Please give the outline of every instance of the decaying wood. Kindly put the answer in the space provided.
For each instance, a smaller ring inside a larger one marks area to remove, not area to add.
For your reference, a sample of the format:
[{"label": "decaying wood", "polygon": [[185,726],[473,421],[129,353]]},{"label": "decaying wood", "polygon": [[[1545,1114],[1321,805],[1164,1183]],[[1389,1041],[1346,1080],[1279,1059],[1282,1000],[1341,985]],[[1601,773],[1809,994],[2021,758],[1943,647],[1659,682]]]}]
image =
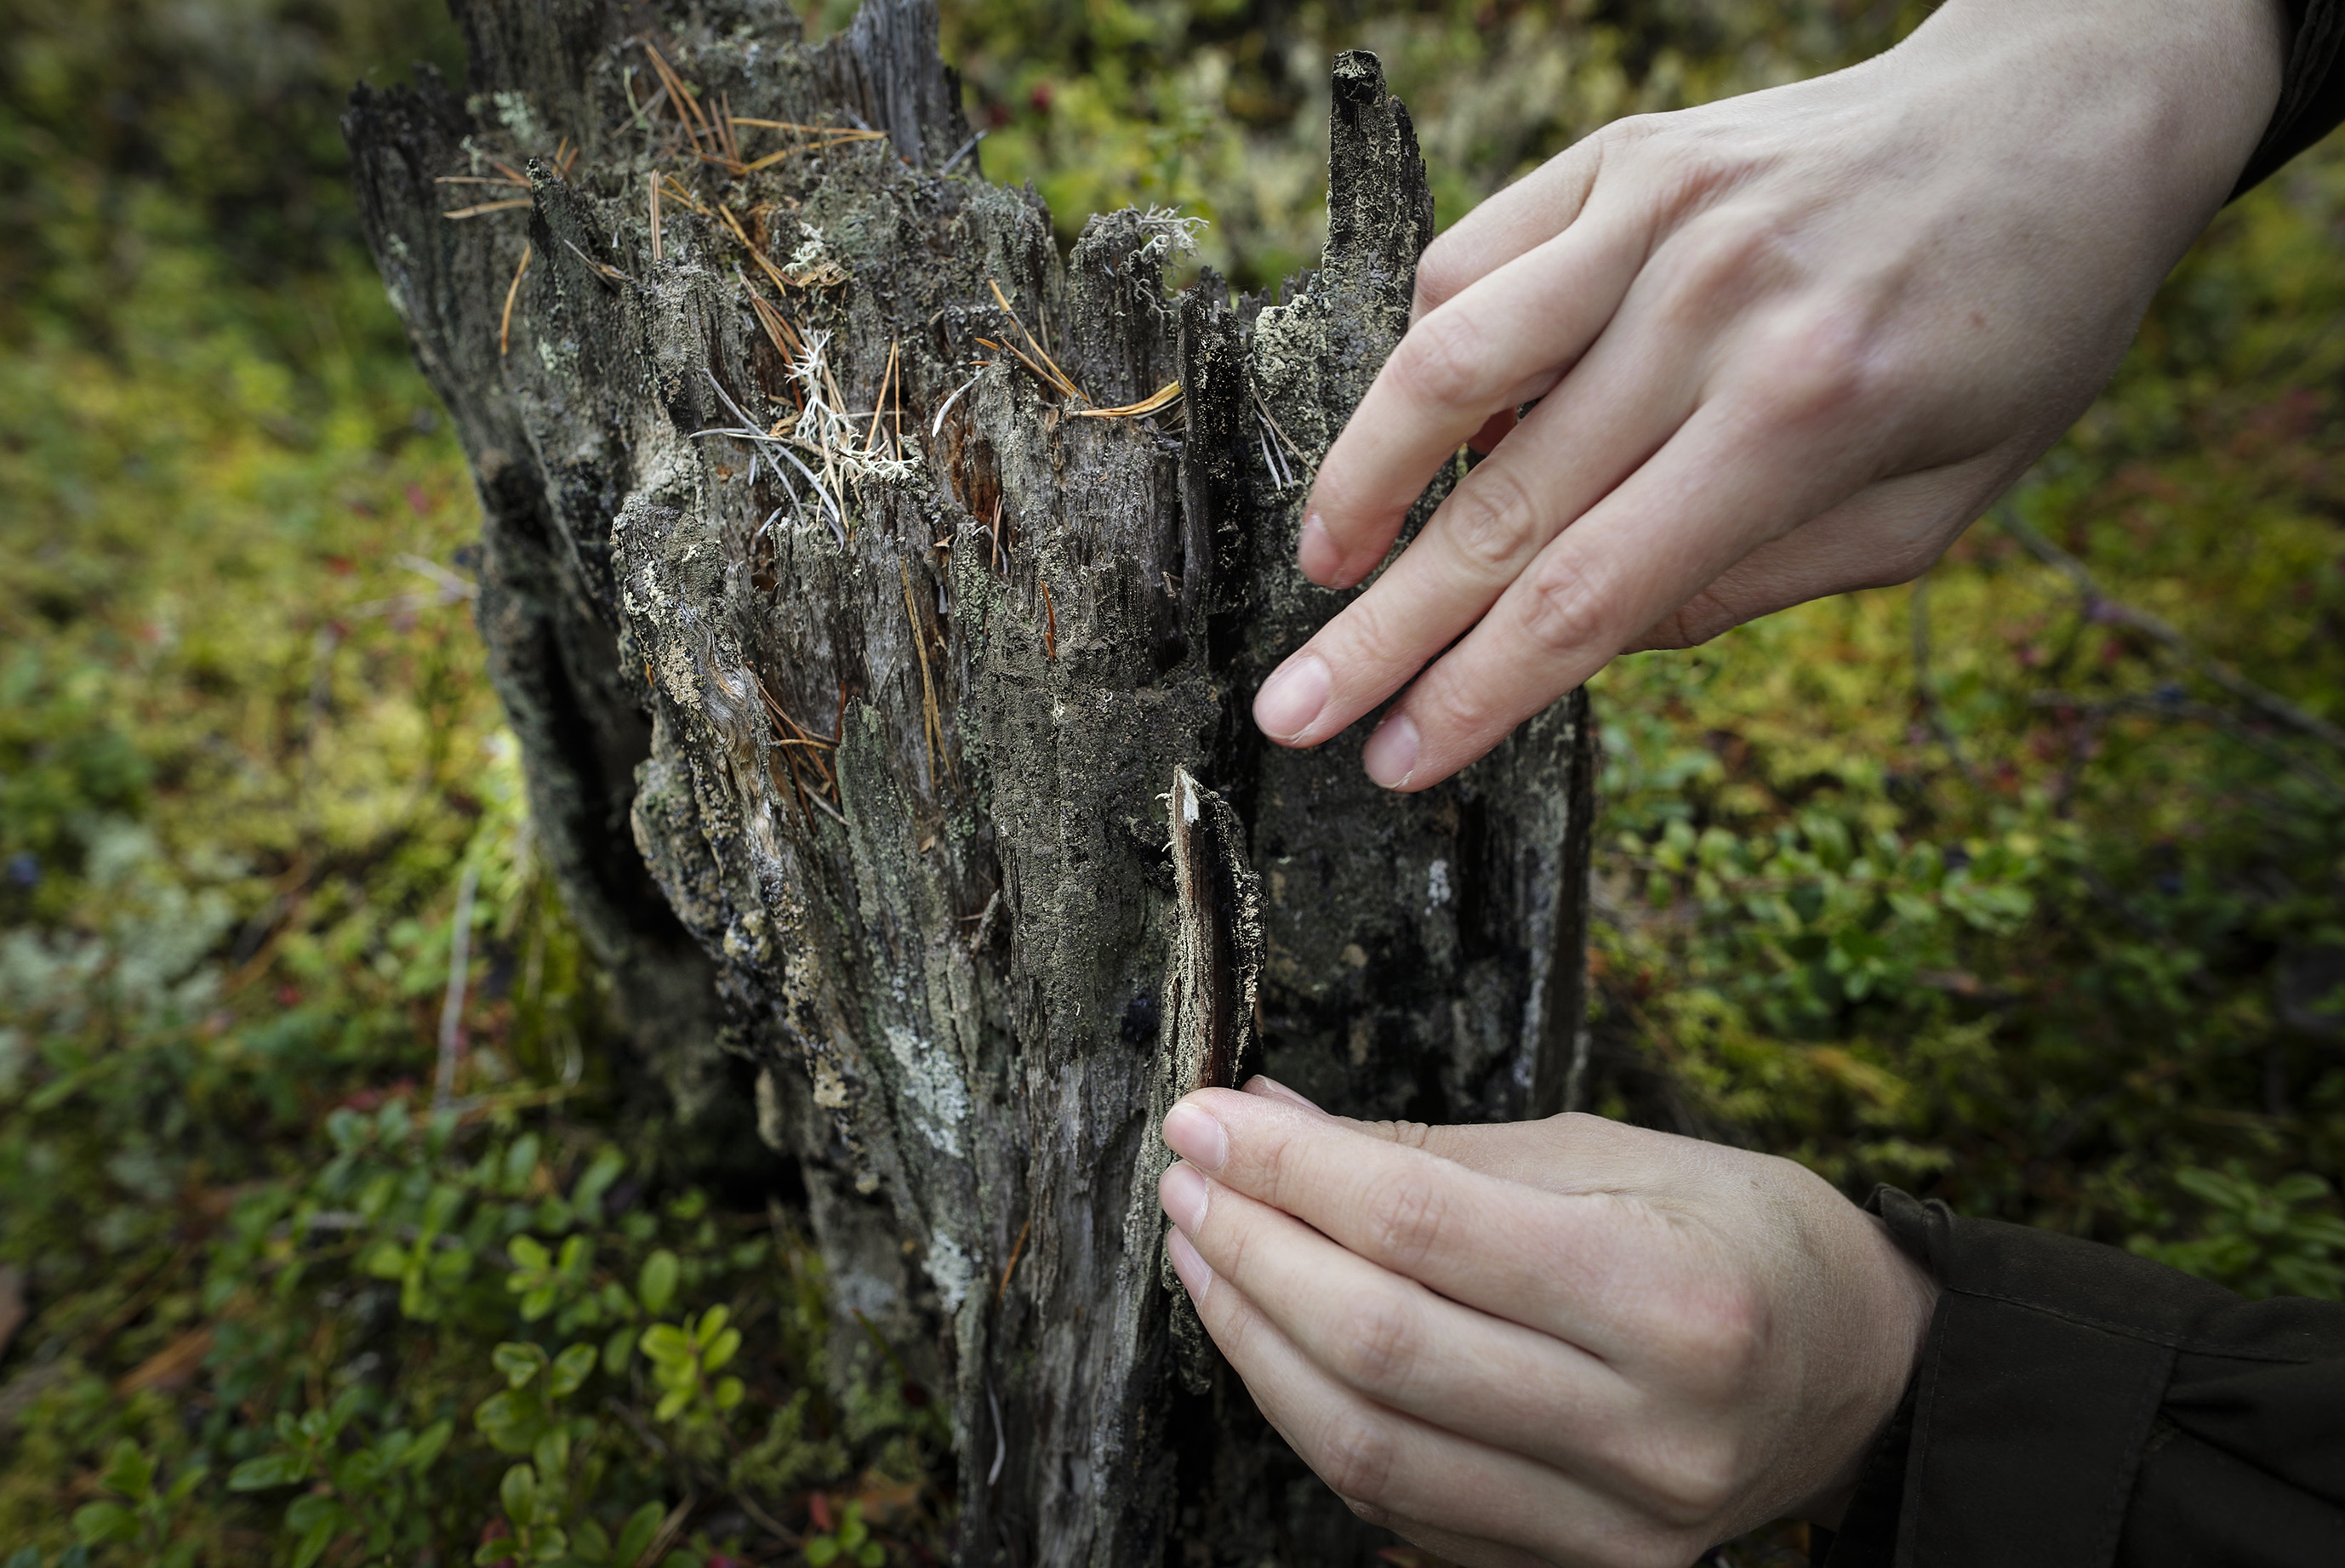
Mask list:
[{"label": "decaying wood", "polygon": [[[1176,1353],[1152,1192],[1164,1157],[1152,1123],[1179,1086],[1262,1064],[1323,1104],[1357,1115],[1451,1120],[1513,1117],[1563,1097],[1578,1015],[1588,776],[1584,707],[1560,703],[1454,783],[1401,798],[1365,781],[1355,735],[1307,754],[1264,745],[1245,713],[1268,670],[1342,602],[1292,569],[1307,475],[1400,335],[1432,212],[1408,118],[1365,54],[1337,60],[1325,265],[1271,300],[1231,296],[1210,272],[1178,296],[1162,283],[1181,226],[1130,211],[1095,217],[1063,261],[1039,198],[982,179],[926,0],[869,0],[847,34],[810,47],[780,2],[460,4],[474,73],[462,99],[434,79],[356,99],[347,122],[373,248],[423,366],[460,424],[487,514],[481,623],[525,755],[538,824],[574,909],[686,1090],[716,1094],[705,1048],[718,1037],[758,1063],[761,1129],[800,1157],[841,1308],[864,1312],[948,1390],[960,1459],[959,1555],[969,1563],[1353,1563],[1382,1543],[1300,1467],[1205,1351]],[[526,170],[530,207],[449,221],[437,181]]]}]

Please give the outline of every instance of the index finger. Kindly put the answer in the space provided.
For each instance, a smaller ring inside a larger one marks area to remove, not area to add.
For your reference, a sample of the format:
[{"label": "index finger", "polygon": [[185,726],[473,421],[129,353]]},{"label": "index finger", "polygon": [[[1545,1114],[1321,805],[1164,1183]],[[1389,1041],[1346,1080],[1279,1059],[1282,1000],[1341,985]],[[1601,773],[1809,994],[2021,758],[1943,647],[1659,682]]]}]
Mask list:
[{"label": "index finger", "polygon": [[1354,1253],[1482,1311],[1567,1340],[1609,1361],[1629,1354],[1646,1339],[1656,1299],[1699,1311],[1698,1297],[1728,1272],[1704,1258],[1695,1233],[1641,1204],[1608,1190],[1564,1196],[1487,1175],[1419,1149],[1389,1143],[1288,1104],[1233,1090],[1208,1089],[1185,1097],[1166,1118],[1165,1137],[1181,1157],[1239,1191],[1300,1219]]},{"label": "index finger", "polygon": [[1382,561],[1410,508],[1436,470],[1497,411],[1539,397],[1563,377],[1604,329],[1629,288],[1644,253],[1641,225],[1623,203],[1591,210],[1560,234],[1492,271],[1411,326],[1323,460],[1306,505],[1297,559],[1305,576],[1324,586],[1350,586]]}]

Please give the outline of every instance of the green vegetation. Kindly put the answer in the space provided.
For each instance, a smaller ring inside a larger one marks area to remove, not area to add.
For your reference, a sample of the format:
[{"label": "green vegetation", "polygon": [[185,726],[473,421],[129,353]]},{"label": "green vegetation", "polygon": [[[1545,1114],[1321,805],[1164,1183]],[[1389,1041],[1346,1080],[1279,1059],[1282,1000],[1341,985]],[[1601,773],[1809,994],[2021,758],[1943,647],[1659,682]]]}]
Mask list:
[{"label": "green vegetation", "polygon": [[[614,1073],[597,981],[538,864],[465,608],[471,488],[359,246],[332,118],[347,82],[458,48],[431,4],[19,0],[0,51],[0,1551],[6,1564],[452,1562],[913,1562],[942,1544],[939,1415],[885,1347],[830,1319],[818,1266],[783,1213],[694,1165],[644,1087]],[[1983,522],[1928,582],[1778,615],[1694,653],[1629,658],[1599,679],[1608,747],[1598,1085],[1607,1110],[1795,1154],[1854,1191],[1884,1179],[1986,1212],[2120,1242],[2247,1291],[2345,1292],[2344,759],[2319,722],[2345,723],[2343,384],[2345,156],[2323,150],[2227,212],[2168,288],[2119,380],[1996,521]],[[1599,120],[1818,70],[1893,36],[1892,21],[1819,5],[1253,6],[969,0],[947,16],[996,177],[1035,178],[1064,221],[1123,199],[1180,204],[1215,218],[1210,260],[1266,288],[1315,248],[1326,49],[1376,46],[1417,112],[1447,217]]]}]

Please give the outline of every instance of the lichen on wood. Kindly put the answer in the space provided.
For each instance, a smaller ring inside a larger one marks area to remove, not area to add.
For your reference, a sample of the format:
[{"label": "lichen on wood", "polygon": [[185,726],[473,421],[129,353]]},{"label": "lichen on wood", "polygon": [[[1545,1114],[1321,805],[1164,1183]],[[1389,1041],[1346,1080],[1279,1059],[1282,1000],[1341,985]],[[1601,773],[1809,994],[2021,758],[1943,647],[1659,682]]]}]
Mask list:
[{"label": "lichen on wood", "polygon": [[[1152,1191],[1185,994],[1167,991],[1184,927],[1167,792],[1198,784],[1259,885],[1256,995],[1236,1029],[1272,1071],[1337,1110],[1435,1119],[1514,1116],[1557,1097],[1576,1013],[1588,779],[1584,708],[1562,703],[1455,782],[1404,798],[1367,784],[1352,738],[1306,754],[1264,745],[1244,717],[1260,679],[1341,602],[1291,566],[1306,476],[1401,333],[1432,212],[1408,120],[1367,55],[1337,60],[1327,257],[1274,302],[1231,295],[1210,271],[1177,296],[1163,282],[1178,220],[1130,211],[1094,217],[1063,260],[1039,198],[983,179],[925,0],[869,0],[846,34],[811,47],[774,0],[646,7],[570,1],[522,10],[463,4],[474,77],[463,100],[432,80],[355,100],[349,123],[371,238],[420,359],[459,420],[488,514],[482,622],[564,893],[678,1035],[712,1015],[670,995],[699,985],[723,998],[726,1039],[760,1067],[757,1125],[800,1158],[835,1289],[948,1390],[961,1463],[959,1553],[967,1562],[1156,1563],[1179,1542],[1213,1560],[1354,1561],[1379,1539],[1306,1475],[1202,1350],[1175,1378]],[[440,178],[525,170],[528,207],[447,220]],[[701,956],[665,970],[647,958],[681,931]]]}]

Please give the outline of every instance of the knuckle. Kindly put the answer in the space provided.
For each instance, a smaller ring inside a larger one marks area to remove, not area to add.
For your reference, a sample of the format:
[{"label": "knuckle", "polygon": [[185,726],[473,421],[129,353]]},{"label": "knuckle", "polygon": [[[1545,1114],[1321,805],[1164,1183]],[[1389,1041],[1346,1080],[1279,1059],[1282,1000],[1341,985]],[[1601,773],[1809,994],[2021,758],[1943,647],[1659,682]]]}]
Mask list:
[{"label": "knuckle", "polygon": [[1554,564],[1541,570],[1528,585],[1529,596],[1523,617],[1523,632],[1535,651],[1552,657],[1562,657],[1597,648],[1607,638],[1609,629],[1601,589],[1587,573]]},{"label": "knuckle", "polygon": [[1456,737],[1480,737],[1498,725],[1497,712],[1489,683],[1470,683],[1449,677],[1445,670],[1439,668],[1411,689],[1407,703],[1421,733]]},{"label": "knuckle", "polygon": [[1314,1467],[1329,1486],[1345,1498],[1376,1506],[1386,1495],[1398,1458],[1398,1442],[1389,1421],[1370,1413],[1347,1413],[1335,1418],[1322,1433],[1315,1448]]},{"label": "knuckle", "polygon": [[1420,258],[1414,290],[1414,306],[1418,317],[1426,316],[1464,290],[1475,279],[1467,258],[1454,234],[1438,237]]},{"label": "knuckle", "polygon": [[1885,379],[1869,309],[1863,301],[1809,301],[1776,313],[1764,329],[1753,362],[1768,366],[1761,396],[1768,422],[1780,427],[1797,427],[1840,420],[1880,405],[1879,392]]},{"label": "knuckle", "polygon": [[1518,568],[1526,547],[1534,538],[1538,511],[1536,501],[1512,469],[1501,463],[1478,466],[1450,497],[1441,511],[1441,528],[1450,547],[1477,576],[1509,578]]},{"label": "knuckle", "polygon": [[1416,1314],[1403,1301],[1381,1293],[1354,1305],[1343,1322],[1332,1348],[1333,1369],[1344,1381],[1370,1393],[1387,1393],[1408,1383],[1420,1358],[1421,1334]]},{"label": "knuckle", "polygon": [[1431,1257],[1447,1235],[1448,1202],[1438,1186],[1423,1175],[1410,1172],[1386,1183],[1372,1204],[1371,1235],[1381,1257],[1402,1271],[1409,1271]]},{"label": "knuckle", "polygon": [[1709,1401],[1728,1401],[1748,1390],[1758,1379],[1767,1362],[1770,1337],[1769,1315],[1763,1296],[1755,1287],[1721,1282],[1706,1291],[1680,1300],[1660,1329],[1668,1361],[1678,1381],[1692,1395]]},{"label": "knuckle", "polygon": [[1432,1128],[1429,1124],[1409,1121],[1387,1120],[1368,1124],[1376,1135],[1389,1142],[1405,1147],[1422,1149],[1427,1148],[1432,1140]]},{"label": "knuckle", "polygon": [[1690,1432],[1653,1457],[1646,1481],[1651,1511],[1660,1522],[1681,1529],[1694,1527],[1714,1520],[1735,1502],[1742,1486],[1742,1457],[1740,1443],[1714,1429]]},{"label": "knuckle", "polygon": [[1488,346],[1477,322],[1462,309],[1436,310],[1419,320],[1406,334],[1393,358],[1393,373],[1401,385],[1422,399],[1445,407],[1473,408],[1487,393]]}]

